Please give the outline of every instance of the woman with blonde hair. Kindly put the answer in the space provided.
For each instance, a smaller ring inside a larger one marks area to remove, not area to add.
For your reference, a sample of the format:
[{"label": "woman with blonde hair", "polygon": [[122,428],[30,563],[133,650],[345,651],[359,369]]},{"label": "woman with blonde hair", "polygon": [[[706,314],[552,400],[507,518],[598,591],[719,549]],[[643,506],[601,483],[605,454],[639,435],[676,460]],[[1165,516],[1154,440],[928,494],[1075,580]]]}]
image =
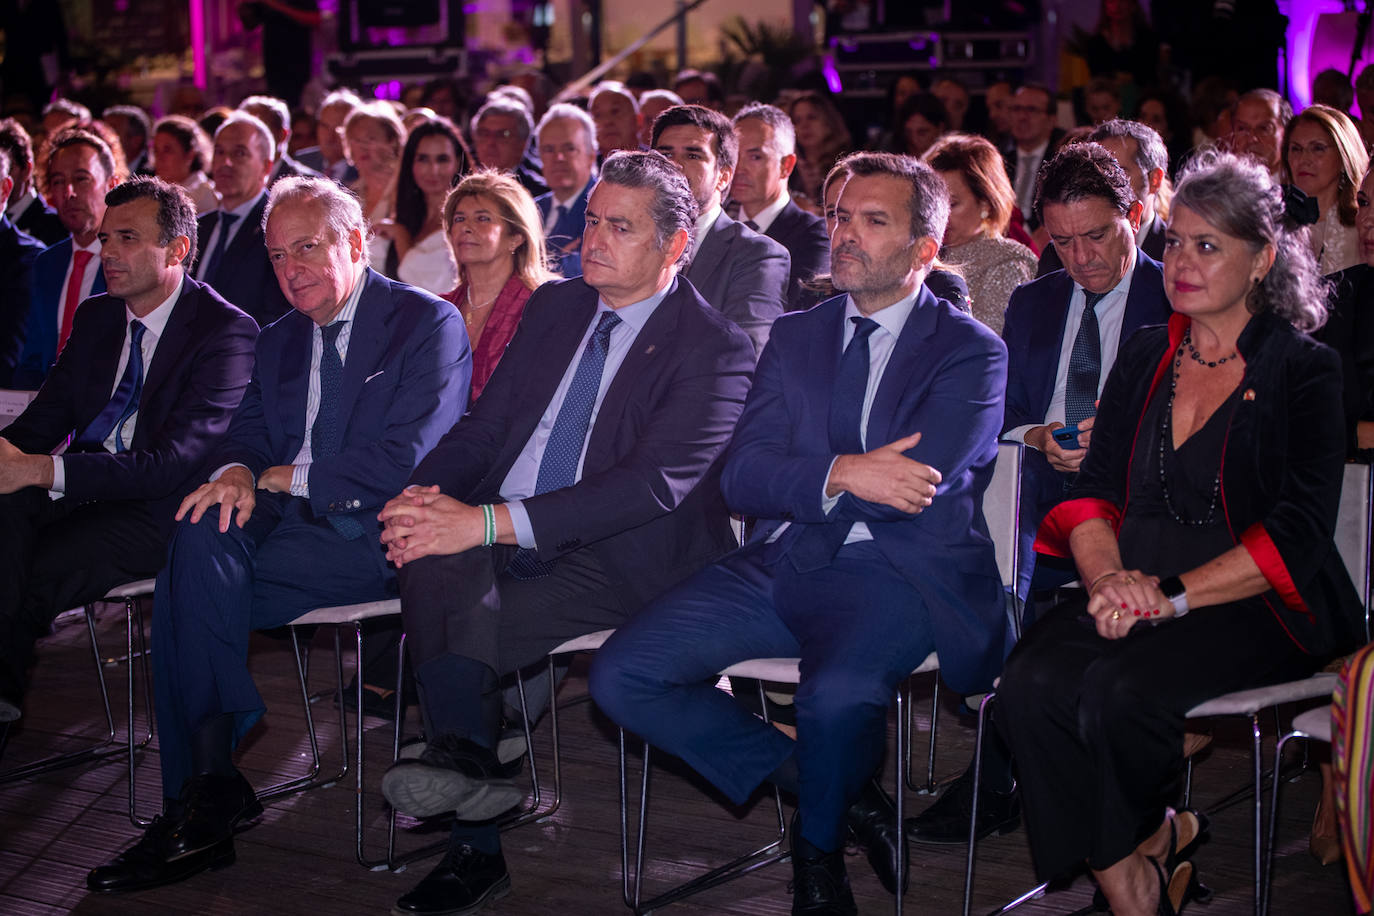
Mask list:
[{"label": "woman with blonde hair", "polygon": [[540,217],[532,197],[514,177],[488,168],[468,175],[451,191],[443,207],[443,227],[458,268],[458,288],[444,297],[456,305],[464,316],[473,352],[471,399],[474,403],[496,368],[519,323],[529,296],[541,284],[556,277],[547,267],[548,259]]},{"label": "woman with blonde hair", "polygon": [[370,229],[368,243],[370,264],[380,269],[385,263],[391,241],[384,221],[394,218],[396,185],[406,131],[394,108],[386,102],[368,102],[354,109],[344,122],[344,142],[345,156],[358,172],[358,178],[348,186],[359,198]]},{"label": "woman with blonde hair", "polygon": [[799,94],[788,104],[787,109],[795,128],[797,160],[790,182],[791,192],[798,205],[819,214],[821,210],[821,192],[823,181],[838,159],[852,149],[852,138],[841,114],[833,101],[823,94],[813,91]]},{"label": "woman with blonde hair", "polygon": [[973,315],[1000,335],[1006,307],[1013,289],[1035,277],[1037,260],[1028,247],[1004,236],[1016,201],[999,151],[984,137],[957,133],[938,140],[923,158],[944,179],[950,195],[950,214],[940,254],[943,260],[959,268],[968,285]]},{"label": "woman with blonde hair", "polygon": [[1317,202],[1317,220],[1309,229],[1309,244],[1323,276],[1344,270],[1362,261],[1355,221],[1357,188],[1371,161],[1357,128],[1348,116],[1333,108],[1319,104],[1311,106],[1292,118],[1286,127],[1282,148],[1283,165],[1291,183]]}]

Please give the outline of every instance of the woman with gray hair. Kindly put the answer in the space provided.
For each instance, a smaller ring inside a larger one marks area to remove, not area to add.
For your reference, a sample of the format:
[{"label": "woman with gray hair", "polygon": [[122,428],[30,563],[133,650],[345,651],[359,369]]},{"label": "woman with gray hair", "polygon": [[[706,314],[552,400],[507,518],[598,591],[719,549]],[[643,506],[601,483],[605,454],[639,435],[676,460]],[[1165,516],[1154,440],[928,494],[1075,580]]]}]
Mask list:
[{"label": "woman with gray hair", "polygon": [[1176,914],[1187,901],[1204,895],[1189,857],[1207,829],[1203,816],[1166,807],[1183,765],[1184,712],[1223,693],[1302,677],[1356,643],[1362,604],[1332,543],[1345,452],[1339,357],[1304,334],[1324,321],[1324,288],[1305,240],[1288,225],[1282,193],[1262,166],[1229,154],[1210,154],[1184,168],[1171,214],[1164,261],[1165,288],[1174,312],[1167,327],[1143,328],[1124,345],[1105,385],[1091,446],[1068,498],[1044,519],[1035,548],[1075,560],[1084,589],[1081,597],[1061,604],[1027,634],[1007,662],[1000,689],[999,725],[1017,760],[1035,868],[1047,880],[1087,863],[1115,914]]}]

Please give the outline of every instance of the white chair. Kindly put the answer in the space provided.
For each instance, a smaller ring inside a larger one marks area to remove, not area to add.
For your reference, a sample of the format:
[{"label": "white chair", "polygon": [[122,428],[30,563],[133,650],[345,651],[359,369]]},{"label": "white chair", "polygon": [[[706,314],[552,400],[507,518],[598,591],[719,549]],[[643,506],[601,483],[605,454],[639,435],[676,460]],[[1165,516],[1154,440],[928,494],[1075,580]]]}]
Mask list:
[{"label": "white chair", "polygon": [[[1319,673],[1307,679],[1226,694],[1198,705],[1186,714],[1189,719],[1217,716],[1244,716],[1250,719],[1252,743],[1253,811],[1253,874],[1254,908],[1258,914],[1263,904],[1262,826],[1263,738],[1259,717],[1264,710],[1273,709],[1276,716],[1280,705],[1330,696],[1336,682],[1336,675]],[[1334,539],[1343,562],[1362,599],[1368,633],[1370,621],[1370,578],[1371,510],[1374,482],[1369,464],[1345,464],[1343,482]],[[1185,806],[1190,801],[1192,761],[1190,757],[1185,782]],[[1277,780],[1280,759],[1276,753],[1272,778]]]},{"label": "white chair", "polygon": [[1259,910],[1260,916],[1268,913],[1272,883],[1273,859],[1278,818],[1279,787],[1283,781],[1276,773],[1285,747],[1291,739],[1300,739],[1323,742],[1328,744],[1332,743],[1332,706],[1326,705],[1299,714],[1293,719],[1291,730],[1278,740],[1275,751],[1276,771],[1273,781],[1269,828],[1265,850],[1264,863],[1265,884]]},{"label": "white chair", "polygon": [[[98,643],[95,624],[95,602],[88,603],[83,610],[89,636],[106,723],[106,736],[94,745],[75,751],[55,755],[0,773],[0,784],[24,779],[59,768],[120,755],[127,755],[128,771],[128,815],[134,826],[145,826],[152,821],[136,813],[136,795],[134,773],[135,753],[149,745],[153,731],[151,688],[141,609],[138,600],[153,595],[154,579],[146,579],[114,587],[98,601],[123,603],[125,613],[126,635],[127,710],[125,742],[119,743],[104,670],[105,662]],[[143,667],[145,727],[139,738],[135,717],[135,682],[134,671],[137,660]],[[0,411],[4,410],[5,400],[0,397]],[[16,392],[0,392],[0,396],[14,394]]]},{"label": "white chair", "polygon": [[27,391],[4,389],[0,389],[0,430],[6,427],[24,411],[36,395],[37,391]]},{"label": "white chair", "polygon": [[[624,733],[621,729],[620,744],[622,827],[622,869],[624,902],[634,913],[646,913],[785,858],[790,854],[782,850],[786,827],[779,796],[775,793],[779,827],[777,837],[771,843],[645,901],[641,899],[649,771],[649,745],[644,746],[640,804],[634,877],[630,879],[625,746]],[[995,546],[998,566],[1003,585],[1015,596],[1020,470],[1023,448],[1019,443],[999,444],[993,477],[983,499],[984,518]],[[720,675],[755,679],[759,682],[760,700],[763,710],[763,683],[796,683],[800,682],[799,659],[750,659],[726,668]],[[899,825],[904,824],[904,781],[910,782],[910,747],[909,684],[903,683],[896,692],[897,716],[896,744],[902,764],[896,777],[896,812]],[[905,880],[905,829],[900,830],[897,885],[901,889]],[[939,662],[934,651],[909,676],[938,672]],[[972,830],[968,852],[964,913],[968,912],[973,852]],[[933,707],[931,743],[927,777],[928,785],[933,783],[935,712]],[[1019,636],[1019,608],[1012,597],[1013,632]],[[894,908],[898,916],[903,912],[903,894],[895,894]],[[938,704],[938,677],[934,702]]]}]

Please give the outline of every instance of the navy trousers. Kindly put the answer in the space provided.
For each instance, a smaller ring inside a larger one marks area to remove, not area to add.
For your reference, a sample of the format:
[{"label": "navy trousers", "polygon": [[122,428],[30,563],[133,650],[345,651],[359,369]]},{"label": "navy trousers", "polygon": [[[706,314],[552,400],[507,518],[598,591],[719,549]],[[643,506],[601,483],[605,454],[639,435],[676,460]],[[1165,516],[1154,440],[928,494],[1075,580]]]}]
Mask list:
[{"label": "navy trousers", "polygon": [[190,738],[205,722],[224,714],[234,714],[236,744],[266,710],[246,665],[251,631],[279,626],[315,608],[385,599],[395,595],[394,577],[377,539],[369,535],[346,542],[325,520],[314,518],[305,499],[260,492],[254,512],[243,529],[232,522],[227,533],[219,533],[217,508],[210,509],[197,525],[183,519],[173,535],[164,568],[157,578],[152,635],[155,697],[164,797],[175,797],[191,773]]},{"label": "navy trousers", "polygon": [[[828,568],[799,574],[786,559],[768,567],[759,561],[757,547],[746,547],[702,571],[634,616],[596,655],[589,680],[592,696],[609,716],[656,747],[681,757],[738,804],[793,754],[800,774],[799,807],[803,837],[821,850],[837,850],[843,841],[845,811],[880,764],[885,744],[887,714],[897,685],[934,649],[927,611],[916,590],[900,576],[871,541],[844,546]],[[743,659],[799,656],[801,680],[795,698],[796,742],[744,709],[714,686],[719,671]]]}]

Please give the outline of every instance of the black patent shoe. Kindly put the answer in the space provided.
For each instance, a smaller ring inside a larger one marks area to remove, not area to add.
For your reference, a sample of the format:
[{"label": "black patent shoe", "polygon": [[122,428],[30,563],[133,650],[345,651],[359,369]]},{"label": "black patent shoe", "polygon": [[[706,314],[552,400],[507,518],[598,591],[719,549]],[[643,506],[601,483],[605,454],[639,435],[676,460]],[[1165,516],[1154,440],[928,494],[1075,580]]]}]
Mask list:
[{"label": "black patent shoe", "polygon": [[[846,824],[855,841],[865,852],[870,865],[884,888],[890,893],[896,893],[896,878],[899,851],[906,854],[906,845],[901,843],[900,830],[893,801],[876,781],[871,780],[846,812]],[[903,871],[903,894],[909,884],[909,855]]]},{"label": "black patent shoe", "polygon": [[838,851],[806,857],[794,852],[792,858],[793,878],[788,887],[793,895],[791,916],[856,916],[857,909],[845,868],[843,851]]},{"label": "black patent shoe", "polygon": [[236,769],[232,774],[199,774],[187,782],[178,801],[176,817],[168,818],[169,829],[164,842],[164,852],[169,860],[210,849],[230,840],[237,827],[261,816],[263,809],[251,785]]},{"label": "black patent shoe", "polygon": [[393,916],[465,916],[479,912],[487,903],[509,894],[511,883],[507,867],[502,853],[490,854],[481,852],[466,844],[449,848],[443,860],[410,892],[399,899],[392,910]]},{"label": "black patent shoe", "polygon": [[[907,819],[905,826],[907,839],[911,842],[935,845],[962,845],[968,841],[974,791],[973,770],[969,769],[959,776],[936,801],[917,817]],[[1001,835],[1016,829],[1020,824],[1019,794],[1015,788],[1004,794],[984,788],[979,790],[976,836],[979,840],[995,833]]]},{"label": "black patent shoe", "polygon": [[94,892],[111,893],[135,891],[179,882],[207,870],[222,868],[235,863],[235,852],[232,839],[226,839],[204,850],[173,858],[168,857],[167,839],[174,822],[158,816],[138,841],[107,864],[92,869],[87,876],[87,887]]}]

